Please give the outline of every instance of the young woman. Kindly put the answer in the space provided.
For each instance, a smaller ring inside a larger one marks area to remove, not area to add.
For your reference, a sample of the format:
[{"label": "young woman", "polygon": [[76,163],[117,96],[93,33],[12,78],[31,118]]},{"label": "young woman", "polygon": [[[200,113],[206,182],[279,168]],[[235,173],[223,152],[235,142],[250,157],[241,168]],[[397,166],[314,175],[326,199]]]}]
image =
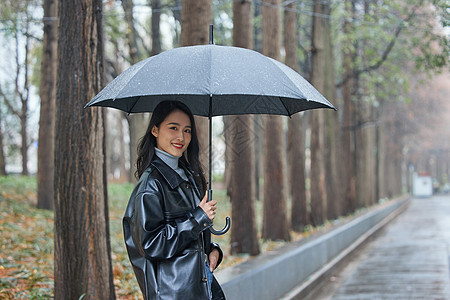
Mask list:
[{"label": "young woman", "polygon": [[154,110],[148,128],[138,147],[137,171],[136,176],[139,180],[130,198],[123,221],[124,236],[129,257],[139,284],[145,299],[226,299],[212,272],[221,262],[223,254],[218,245],[211,242],[210,228],[216,212],[216,201],[207,202],[206,183],[198,158],[199,148],[193,115],[187,106],[178,101],[162,101]]}]

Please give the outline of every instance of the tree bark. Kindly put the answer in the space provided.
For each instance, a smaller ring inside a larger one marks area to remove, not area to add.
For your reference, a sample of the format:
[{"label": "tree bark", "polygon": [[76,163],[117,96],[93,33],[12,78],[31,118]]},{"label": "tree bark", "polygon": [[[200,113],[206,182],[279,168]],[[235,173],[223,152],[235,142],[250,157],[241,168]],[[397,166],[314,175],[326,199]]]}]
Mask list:
[{"label": "tree bark", "polygon": [[139,113],[137,114],[127,115],[126,117],[128,124],[130,135],[130,142],[129,146],[130,156],[130,171],[129,178],[136,182],[135,173],[137,169],[136,165],[137,159],[137,149],[140,139],[144,136],[151,114],[145,113]]},{"label": "tree bark", "polygon": [[37,207],[43,209],[53,209],[54,197],[54,155],[55,119],[56,85],[57,57],[57,0],[44,0],[43,6],[44,10],[44,30],[43,51],[41,67],[41,79],[40,94],[41,104],[39,126],[38,160],[37,183]]},{"label": "tree bark", "polygon": [[120,159],[119,157],[120,165],[120,177],[121,181],[126,182],[131,182],[132,179],[129,177],[129,173],[126,166],[127,161],[125,153],[126,153],[126,145],[124,137],[125,137],[125,129],[123,125],[123,115],[122,113],[118,116],[118,120],[117,120],[119,124],[118,128],[119,132],[119,137],[118,135],[120,146]]},{"label": "tree bark", "polygon": [[[333,110],[324,110],[325,121],[324,153],[326,192],[327,198],[327,219],[334,219],[341,215],[341,205],[340,200],[343,197],[342,186],[338,183],[340,170],[344,170],[338,162],[337,154],[340,147],[338,114]],[[323,23],[325,67],[324,97],[333,102],[336,98],[336,92],[333,49],[332,38],[332,32],[330,19],[326,18],[321,18]],[[329,0],[323,2],[323,11],[325,15],[331,15],[331,5]]]},{"label": "tree bark", "polygon": [[3,133],[2,114],[0,110],[0,176],[5,176],[7,175],[6,170],[6,164],[4,152],[3,147]]},{"label": "tree bark", "polygon": [[[209,43],[209,26],[212,21],[212,0],[182,0],[181,23],[181,29],[180,46],[204,45]],[[199,139],[200,149],[200,162],[206,174],[207,169],[211,167],[208,162],[209,152],[209,126],[208,119],[203,117],[197,117],[196,115],[195,119],[197,131]]]},{"label": "tree bark", "polygon": [[140,59],[140,52],[137,43],[137,33],[134,24],[134,18],[133,14],[134,6],[132,0],[122,0],[121,2],[125,15],[125,19],[128,27],[127,34],[127,40],[129,48],[130,61],[131,65],[137,63]]},{"label": "tree bark", "polygon": [[[130,171],[129,178],[135,179],[134,175],[136,171],[137,151],[137,147],[140,139],[145,133],[149,120],[149,114],[143,113],[128,115],[127,120],[129,125],[130,137],[129,152],[130,150]],[[130,62],[133,66],[135,64],[139,61],[140,55],[138,50],[137,41],[137,35],[134,23],[133,12],[133,8],[134,8],[132,0],[122,0],[122,6],[124,10],[128,29],[127,34],[127,41],[130,54]]]},{"label": "tree bark", "polygon": [[204,45],[209,43],[209,26],[212,21],[212,4],[211,0],[182,0],[181,23],[181,33],[180,42],[181,46]]},{"label": "tree bark", "polygon": [[102,4],[100,0],[59,1],[58,77],[57,82],[55,162],[55,273],[55,299],[115,299],[111,259],[105,158],[106,156],[103,109],[99,108],[83,109],[84,105],[103,87],[103,64]]},{"label": "tree bark", "polygon": [[254,31],[253,29],[254,35],[254,50],[260,52],[262,52],[262,16],[261,18],[262,11],[260,3],[253,1],[254,5],[253,4],[254,18],[254,23],[253,21],[254,27]]},{"label": "tree bark", "polygon": [[[291,210],[291,227],[298,232],[303,231],[304,226],[309,224],[307,207],[306,194],[305,169],[305,143],[304,139],[305,133],[305,129],[302,125],[302,115],[296,114],[288,120],[288,169],[290,184],[290,194],[292,203]],[[297,24],[298,14],[296,13],[297,5],[295,2],[287,5],[284,14],[284,45],[286,53],[285,62],[288,66],[298,72],[299,70],[297,53],[298,47]]]},{"label": "tree bark", "polygon": [[162,49],[161,46],[160,30],[161,2],[160,0],[151,0],[152,15],[151,22],[152,47],[151,54],[152,56],[160,53]]},{"label": "tree bark", "polygon": [[[277,116],[266,116],[265,118],[264,167],[264,208],[263,219],[262,238],[273,240],[290,240],[287,214],[286,207],[287,196],[286,185],[286,151],[283,126],[281,117]],[[262,6],[263,32],[263,54],[277,60],[280,60],[281,30],[281,25],[280,0],[272,0],[265,3],[270,4]]]},{"label": "tree bark", "polygon": [[[375,146],[375,136],[376,132],[375,127],[375,118],[374,109],[371,101],[365,100],[363,95],[359,95],[356,102],[355,119],[358,125],[356,128],[355,142],[356,164],[356,197],[359,207],[367,207],[371,205],[375,202],[375,195],[374,191],[375,183]],[[356,94],[367,89],[365,86],[368,81],[355,72],[357,75],[354,82],[359,83],[359,88],[355,89]],[[367,1],[363,0],[362,3],[364,7],[364,15],[370,15],[369,5]],[[359,49],[366,49],[366,39],[361,39]],[[367,60],[363,53],[361,56],[362,65],[368,64]]]},{"label": "tree bark", "polygon": [[[349,78],[342,87],[343,109],[343,118],[341,131],[342,141],[342,164],[345,168],[345,172],[342,172],[341,177],[341,183],[344,187],[344,194],[342,211],[345,216],[356,209],[356,184],[354,160],[354,116],[354,107],[352,98],[353,78],[352,74],[353,74],[352,62],[353,58],[352,41],[350,35],[352,31],[352,25],[347,19],[344,23],[344,33],[346,36],[343,49],[343,68],[345,76]],[[345,3],[347,14],[352,15],[352,0],[346,0]]]},{"label": "tree bark", "polygon": [[[231,253],[248,253],[252,255],[260,254],[255,217],[255,207],[256,193],[255,174],[254,141],[255,137],[253,116],[243,115],[241,116],[224,116],[229,119],[228,123],[232,132],[227,134],[226,146],[231,159],[230,177],[233,226],[231,233]],[[234,46],[252,49],[252,14],[250,1],[244,1],[242,2],[233,2],[233,42]]]},{"label": "tree bark", "polygon": [[[310,178],[311,196],[311,214],[314,225],[318,226],[324,223],[327,215],[327,199],[325,182],[324,139],[324,112],[320,110],[311,111],[311,174]],[[314,4],[314,12],[312,24],[312,50],[311,63],[312,67],[311,74],[311,83],[319,92],[324,93],[325,87],[325,61],[326,57],[325,50],[324,29],[323,18],[318,16],[324,14],[324,3],[321,1]]]}]

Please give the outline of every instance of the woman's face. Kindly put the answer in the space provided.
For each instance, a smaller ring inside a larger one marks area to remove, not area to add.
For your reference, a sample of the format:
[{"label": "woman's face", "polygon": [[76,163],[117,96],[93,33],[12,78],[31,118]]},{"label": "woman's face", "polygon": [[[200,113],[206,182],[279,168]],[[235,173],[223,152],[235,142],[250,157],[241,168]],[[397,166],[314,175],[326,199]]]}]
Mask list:
[{"label": "woman's face", "polygon": [[152,133],[155,137],[157,142],[157,148],[166,152],[174,156],[180,157],[188,147],[191,140],[191,124],[189,116],[185,113],[179,110],[175,110],[169,114],[164,121],[160,124],[159,128],[155,126],[152,129]]}]

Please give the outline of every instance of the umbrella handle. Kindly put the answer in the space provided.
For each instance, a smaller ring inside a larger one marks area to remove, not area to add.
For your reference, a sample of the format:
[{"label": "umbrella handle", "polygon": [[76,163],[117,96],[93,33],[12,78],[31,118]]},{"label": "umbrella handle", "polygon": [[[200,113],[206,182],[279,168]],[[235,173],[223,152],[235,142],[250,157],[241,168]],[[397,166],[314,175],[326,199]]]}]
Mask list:
[{"label": "umbrella handle", "polygon": [[[215,235],[222,235],[226,233],[230,229],[231,223],[231,219],[230,217],[226,217],[226,224],[222,230],[217,230],[212,227],[209,228],[210,232]],[[212,200],[212,191],[210,188],[208,191],[208,198],[207,200],[208,202]]]},{"label": "umbrella handle", "polygon": [[226,217],[226,224],[222,230],[217,230],[212,227],[209,228],[210,232],[215,235],[222,235],[226,233],[230,228],[231,224],[231,219],[230,217]]}]

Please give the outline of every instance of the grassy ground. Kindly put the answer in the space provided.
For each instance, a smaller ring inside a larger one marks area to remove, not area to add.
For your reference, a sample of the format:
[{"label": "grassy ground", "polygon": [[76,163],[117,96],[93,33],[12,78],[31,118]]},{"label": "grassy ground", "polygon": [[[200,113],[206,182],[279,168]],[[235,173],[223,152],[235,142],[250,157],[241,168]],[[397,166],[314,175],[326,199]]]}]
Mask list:
[{"label": "grassy ground", "polygon": [[[0,299],[48,299],[53,297],[53,212],[36,208],[36,178],[8,176],[10,177],[0,177],[0,230],[1,234],[0,245]],[[126,207],[129,196],[133,188],[133,184],[116,184],[112,183],[108,185],[112,260],[117,299],[141,299],[140,292],[127,256],[122,233],[122,217]],[[213,198],[218,201],[218,213],[215,220],[215,228],[220,229],[224,226],[225,216],[230,216],[231,206],[225,191],[215,188]],[[224,252],[224,260],[219,268],[222,269],[249,259],[249,256],[230,255],[229,246],[230,233],[220,236],[213,236],[213,240],[220,244]],[[286,244],[283,242],[261,241],[260,242],[262,253]],[[292,240],[298,240],[314,231],[300,233],[292,232]],[[262,217],[262,205],[261,201],[256,204],[256,214]],[[257,218],[259,229],[261,226],[262,218]]]}]

